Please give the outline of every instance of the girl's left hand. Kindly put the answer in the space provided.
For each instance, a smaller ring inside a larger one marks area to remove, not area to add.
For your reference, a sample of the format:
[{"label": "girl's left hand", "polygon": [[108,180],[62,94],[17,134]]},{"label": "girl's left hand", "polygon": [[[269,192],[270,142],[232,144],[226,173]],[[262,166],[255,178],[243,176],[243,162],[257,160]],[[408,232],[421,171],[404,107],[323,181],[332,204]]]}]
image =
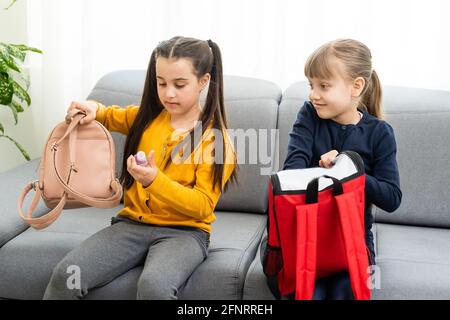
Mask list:
[{"label": "girl's left hand", "polygon": [[339,153],[335,150],[332,150],[326,153],[321,156],[321,160],[319,162],[319,166],[322,167],[327,168],[331,168],[334,164],[333,165],[333,160],[335,159],[338,154]]},{"label": "girl's left hand", "polygon": [[158,169],[155,164],[154,157],[154,150],[151,150],[147,157],[147,166],[141,166],[137,164],[134,156],[131,154],[127,160],[127,170],[136,181],[142,184],[144,188],[149,186],[153,181],[156,177]]}]

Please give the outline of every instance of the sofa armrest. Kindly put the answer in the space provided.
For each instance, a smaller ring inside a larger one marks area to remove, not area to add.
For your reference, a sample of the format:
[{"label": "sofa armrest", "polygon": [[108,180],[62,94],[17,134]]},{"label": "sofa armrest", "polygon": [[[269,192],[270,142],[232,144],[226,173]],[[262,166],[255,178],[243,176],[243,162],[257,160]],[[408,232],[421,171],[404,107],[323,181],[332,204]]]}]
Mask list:
[{"label": "sofa armrest", "polygon": [[[30,182],[39,178],[39,162],[40,158],[37,158],[6,172],[0,173],[0,248],[6,243],[24,231],[29,227],[19,216],[17,208],[17,200],[24,187]],[[49,211],[48,210],[42,200],[36,208],[35,213],[33,213],[33,217],[37,217]],[[24,212],[28,208],[33,196],[32,197],[33,190],[27,196],[24,202]]]}]

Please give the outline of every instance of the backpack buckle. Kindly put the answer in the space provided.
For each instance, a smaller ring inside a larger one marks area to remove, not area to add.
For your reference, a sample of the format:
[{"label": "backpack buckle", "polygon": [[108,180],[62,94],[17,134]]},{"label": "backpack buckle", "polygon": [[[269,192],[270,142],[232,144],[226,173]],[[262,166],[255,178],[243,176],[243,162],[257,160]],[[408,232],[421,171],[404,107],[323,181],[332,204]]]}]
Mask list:
[{"label": "backpack buckle", "polygon": [[57,142],[54,142],[51,146],[51,150],[54,151],[56,151],[58,147],[58,146]]},{"label": "backpack buckle", "polygon": [[34,191],[36,191],[37,187],[39,187],[38,184],[39,180],[34,180],[36,181],[31,182],[31,185]]}]

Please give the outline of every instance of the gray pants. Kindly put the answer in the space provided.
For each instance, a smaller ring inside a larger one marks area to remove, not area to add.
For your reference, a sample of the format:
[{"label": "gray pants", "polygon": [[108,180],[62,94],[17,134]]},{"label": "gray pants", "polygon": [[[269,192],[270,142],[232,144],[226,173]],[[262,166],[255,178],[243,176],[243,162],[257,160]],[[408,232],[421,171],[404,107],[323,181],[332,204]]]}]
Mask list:
[{"label": "gray pants", "polygon": [[[138,282],[137,299],[153,300],[158,299],[177,299],[178,291],[196,268],[207,256],[210,234],[199,229],[186,227],[161,227],[135,222],[129,219],[113,218],[113,225],[101,230],[84,241],[80,246],[69,252],[55,268],[44,295],[44,299],[81,299],[92,289],[104,285],[138,265],[144,263],[144,268]],[[71,281],[72,271],[75,267],[79,272],[79,285]]]}]

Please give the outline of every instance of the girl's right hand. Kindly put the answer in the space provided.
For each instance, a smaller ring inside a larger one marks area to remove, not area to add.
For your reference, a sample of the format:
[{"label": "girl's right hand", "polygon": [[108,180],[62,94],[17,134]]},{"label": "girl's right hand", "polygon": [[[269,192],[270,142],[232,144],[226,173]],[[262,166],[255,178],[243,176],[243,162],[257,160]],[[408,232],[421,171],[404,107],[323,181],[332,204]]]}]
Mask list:
[{"label": "girl's right hand", "polygon": [[325,168],[331,168],[334,164],[334,162],[333,162],[338,154],[338,151],[334,150],[332,150],[322,155],[320,160],[319,162],[319,166]]},{"label": "girl's right hand", "polygon": [[98,107],[98,104],[94,101],[87,101],[79,102],[73,101],[70,106],[67,110],[67,114],[68,114],[75,109],[84,111],[86,112],[86,116],[80,121],[80,125],[88,124],[95,120]]}]

